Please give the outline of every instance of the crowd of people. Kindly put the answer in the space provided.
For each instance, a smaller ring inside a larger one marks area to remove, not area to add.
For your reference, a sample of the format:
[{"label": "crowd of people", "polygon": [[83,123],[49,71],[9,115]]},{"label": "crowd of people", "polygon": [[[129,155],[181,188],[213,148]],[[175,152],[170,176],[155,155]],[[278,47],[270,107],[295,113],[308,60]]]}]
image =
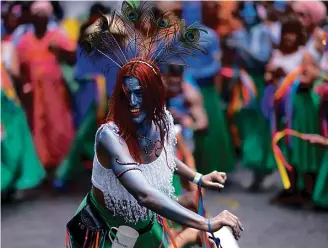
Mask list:
[{"label": "crowd of people", "polygon": [[[155,2],[157,9],[168,9],[188,23],[201,22],[206,33],[206,54],[200,52],[196,57],[187,59],[188,68],[175,61],[166,64],[161,68],[166,89],[166,106],[173,116],[177,133],[176,155],[191,168],[205,174],[216,170],[228,173],[235,171],[238,161],[254,173],[253,182],[248,190],[255,191],[261,190],[263,180],[278,169],[284,182],[284,170],[277,166],[277,161],[282,160],[287,168],[289,187],[285,187],[271,202],[277,204],[296,204],[303,207],[328,207],[328,151],[327,147],[328,129],[327,81],[328,61],[327,38],[328,32],[326,3],[318,1],[300,2],[275,1],[271,2],[176,2]],[[114,10],[99,3],[91,5],[88,16],[75,17],[65,16],[59,2],[35,1],[18,2],[2,0],[1,55],[1,191],[3,197],[11,197],[15,192],[39,187],[48,178],[56,190],[64,190],[85,170],[91,170],[91,161],[94,155],[94,141],[97,128],[106,121],[109,100],[113,92],[118,71],[115,67],[99,70],[103,61],[89,61],[81,50],[84,36],[94,30],[94,25],[101,15],[112,16]],[[287,129],[314,136],[309,140],[299,137],[287,136],[274,143],[276,134]],[[173,178],[177,195],[182,195],[184,191],[194,191],[193,184]],[[109,31],[119,40],[124,40],[120,33],[113,26]],[[142,33],[144,27],[139,27]]]}]

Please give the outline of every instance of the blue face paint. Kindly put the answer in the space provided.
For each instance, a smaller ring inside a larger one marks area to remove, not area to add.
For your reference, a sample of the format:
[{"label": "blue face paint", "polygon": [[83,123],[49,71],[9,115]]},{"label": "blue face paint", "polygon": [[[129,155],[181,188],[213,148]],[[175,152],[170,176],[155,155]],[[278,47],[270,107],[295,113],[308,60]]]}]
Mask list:
[{"label": "blue face paint", "polygon": [[124,89],[126,97],[127,97],[129,105],[129,109],[131,113],[133,120],[134,124],[139,124],[143,122],[146,118],[146,113],[144,109],[142,109],[143,100],[142,91],[141,85],[138,79],[134,77],[126,77],[124,81],[124,83],[125,89]]}]

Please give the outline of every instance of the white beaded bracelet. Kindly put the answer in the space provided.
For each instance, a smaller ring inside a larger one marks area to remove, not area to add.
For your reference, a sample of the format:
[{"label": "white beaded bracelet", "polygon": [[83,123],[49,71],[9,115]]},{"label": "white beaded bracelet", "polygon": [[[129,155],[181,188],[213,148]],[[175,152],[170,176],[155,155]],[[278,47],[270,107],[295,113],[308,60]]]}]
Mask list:
[{"label": "white beaded bracelet", "polygon": [[193,183],[198,184],[200,180],[203,175],[200,173],[196,173],[195,177],[193,179]]}]

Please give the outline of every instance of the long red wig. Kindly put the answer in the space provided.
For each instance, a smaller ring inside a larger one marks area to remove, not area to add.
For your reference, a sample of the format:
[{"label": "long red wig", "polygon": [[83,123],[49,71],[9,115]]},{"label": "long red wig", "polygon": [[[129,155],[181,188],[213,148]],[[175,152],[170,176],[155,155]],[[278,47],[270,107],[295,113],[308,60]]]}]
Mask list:
[{"label": "long red wig", "polygon": [[[150,122],[153,121],[159,130],[161,141],[164,143],[165,136],[167,136],[169,127],[166,119],[165,108],[165,86],[161,78],[159,69],[149,61],[142,59],[136,59],[126,64],[120,71],[118,74],[116,83],[113,94],[109,102],[109,112],[107,120],[115,123],[119,128],[121,137],[124,139],[128,146],[131,156],[139,163],[141,163],[141,151],[138,145],[137,136],[137,131],[136,126],[133,122],[132,115],[130,111],[128,99],[123,90],[124,80],[127,77],[134,77],[138,79],[142,88],[143,103],[142,108],[146,113],[146,121]],[[148,63],[146,64],[139,61],[141,61]]]}]

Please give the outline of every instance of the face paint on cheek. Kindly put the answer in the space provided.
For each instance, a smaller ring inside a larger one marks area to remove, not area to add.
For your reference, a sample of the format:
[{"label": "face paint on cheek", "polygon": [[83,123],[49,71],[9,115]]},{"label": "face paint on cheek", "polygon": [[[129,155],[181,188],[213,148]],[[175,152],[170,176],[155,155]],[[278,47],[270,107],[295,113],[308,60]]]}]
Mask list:
[{"label": "face paint on cheek", "polygon": [[134,77],[126,77],[124,81],[124,91],[128,101],[129,106],[129,110],[131,114],[132,118],[132,121],[137,124],[139,124],[143,122],[146,118],[146,112],[143,106],[143,97],[141,85],[138,79]]}]

